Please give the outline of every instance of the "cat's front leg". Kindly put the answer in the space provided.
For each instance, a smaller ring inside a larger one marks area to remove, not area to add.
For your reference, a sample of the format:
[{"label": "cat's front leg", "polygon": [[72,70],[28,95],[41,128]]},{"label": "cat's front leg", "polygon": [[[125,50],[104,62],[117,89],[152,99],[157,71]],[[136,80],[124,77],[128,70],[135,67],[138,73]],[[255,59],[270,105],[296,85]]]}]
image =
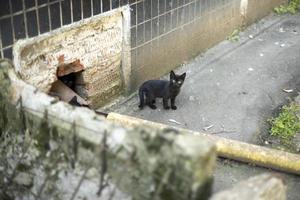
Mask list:
[{"label": "cat's front leg", "polygon": [[164,109],[168,109],[167,110],[171,108],[168,106],[168,98],[163,98],[163,105]]},{"label": "cat's front leg", "polygon": [[152,109],[156,109],[157,107],[153,104],[153,100],[155,100],[154,96],[152,95],[154,94],[148,93],[148,95],[146,97],[146,101],[148,106]]},{"label": "cat's front leg", "polygon": [[171,109],[176,110],[177,108],[175,105],[175,97],[173,98],[171,98]]},{"label": "cat's front leg", "polygon": [[153,104],[149,104],[149,107],[152,109],[156,109],[157,107]]}]

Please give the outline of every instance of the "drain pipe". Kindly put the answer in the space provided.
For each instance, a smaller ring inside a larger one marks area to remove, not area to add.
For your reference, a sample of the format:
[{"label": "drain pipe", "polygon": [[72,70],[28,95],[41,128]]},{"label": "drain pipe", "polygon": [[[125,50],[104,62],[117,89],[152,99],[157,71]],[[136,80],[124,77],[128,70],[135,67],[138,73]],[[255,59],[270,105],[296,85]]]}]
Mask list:
[{"label": "drain pipe", "polygon": [[[186,130],[179,128],[171,127],[179,131],[183,130],[191,133],[195,135],[199,135],[199,137],[203,137],[207,138],[215,144],[217,148],[217,152],[219,157],[229,158],[230,159],[243,162],[250,163],[260,166],[277,170],[284,172],[289,173],[300,175],[300,155],[290,153],[286,152],[255,145],[233,140],[227,139],[220,137],[208,134],[201,133],[194,131]],[[108,120],[118,123],[124,127],[128,127],[147,126],[153,128],[159,129],[170,128],[170,126],[158,123],[140,119],[115,113],[109,113],[107,117]]]}]

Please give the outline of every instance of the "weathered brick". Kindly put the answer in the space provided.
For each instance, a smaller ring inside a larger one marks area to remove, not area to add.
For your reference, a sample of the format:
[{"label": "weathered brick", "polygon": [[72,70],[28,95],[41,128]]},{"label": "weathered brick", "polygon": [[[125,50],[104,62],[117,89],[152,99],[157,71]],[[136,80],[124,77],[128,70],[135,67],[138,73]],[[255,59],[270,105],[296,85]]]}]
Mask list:
[{"label": "weathered brick", "polygon": [[78,86],[79,90],[75,91],[92,104],[92,106],[99,105],[104,102],[103,99],[96,99],[105,94],[105,100],[112,99],[112,95],[119,94],[123,89],[124,84],[121,69],[122,52],[124,43],[124,19],[121,10],[109,13],[105,14],[101,17],[95,17],[85,21],[76,23],[53,32],[54,33],[48,33],[32,39],[24,41],[20,41],[16,44],[14,52],[16,68],[19,72],[24,80],[29,83],[45,92],[49,91],[53,83],[61,76],[74,72],[82,71],[75,82]]}]

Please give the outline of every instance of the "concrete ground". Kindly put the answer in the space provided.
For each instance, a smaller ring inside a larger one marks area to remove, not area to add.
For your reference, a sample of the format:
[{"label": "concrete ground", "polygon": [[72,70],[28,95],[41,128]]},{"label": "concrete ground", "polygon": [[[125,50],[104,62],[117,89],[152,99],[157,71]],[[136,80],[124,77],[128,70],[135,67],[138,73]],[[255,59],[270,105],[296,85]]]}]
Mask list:
[{"label": "concrete ground", "polygon": [[[138,110],[138,98],[136,94],[125,101],[118,103],[106,110],[120,113],[149,120],[207,133],[218,134],[218,136],[252,143],[261,144],[268,125],[267,119],[271,118],[276,109],[287,102],[288,98],[292,97],[300,91],[300,14],[294,15],[270,16],[251,26],[244,32],[240,33],[240,40],[236,42],[224,41],[180,67],[176,72],[187,72],[187,76],[181,92],[177,99],[177,110],[163,110],[161,101],[157,101],[158,110],[152,110],[148,107],[142,110]],[[230,187],[234,183],[268,170],[230,161],[226,161],[219,159],[215,175],[215,191]],[[299,200],[300,176],[282,175],[287,179],[288,189],[288,200]],[[291,93],[284,92],[283,89],[293,89]],[[170,121],[170,119],[177,121],[180,125]]]}]

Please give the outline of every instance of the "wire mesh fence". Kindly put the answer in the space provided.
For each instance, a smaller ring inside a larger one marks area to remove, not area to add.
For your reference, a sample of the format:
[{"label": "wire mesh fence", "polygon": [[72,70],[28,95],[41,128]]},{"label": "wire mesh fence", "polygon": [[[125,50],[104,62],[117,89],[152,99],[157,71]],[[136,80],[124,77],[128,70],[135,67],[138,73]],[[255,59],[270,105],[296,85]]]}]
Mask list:
[{"label": "wire mesh fence", "polygon": [[56,29],[72,23],[112,9],[124,4],[124,2],[120,0],[115,1],[113,0],[2,0],[1,3],[0,13],[1,41],[1,57],[12,58],[12,47],[16,40],[20,39],[33,37]]},{"label": "wire mesh fence", "polygon": [[[199,53],[224,37],[238,23],[237,16],[239,16],[239,0],[132,0],[18,0],[3,0],[0,16],[0,57],[12,58],[12,51],[13,45],[17,40],[37,36],[41,34],[50,33],[56,29],[111,10],[127,4],[130,8],[130,30],[131,40],[130,44],[131,72],[131,89],[136,89],[144,80],[156,78],[168,72],[181,64],[188,59]],[[216,27],[214,23],[220,23]]]},{"label": "wire mesh fence", "polygon": [[206,0],[1,0],[0,17],[0,49],[1,57],[12,58],[12,46],[17,40],[37,36],[41,34],[46,33],[61,27],[110,10],[125,5],[130,5],[131,11],[131,48],[135,49],[163,36],[167,34],[171,31],[195,20],[201,15],[201,10],[209,6],[210,1]]}]

